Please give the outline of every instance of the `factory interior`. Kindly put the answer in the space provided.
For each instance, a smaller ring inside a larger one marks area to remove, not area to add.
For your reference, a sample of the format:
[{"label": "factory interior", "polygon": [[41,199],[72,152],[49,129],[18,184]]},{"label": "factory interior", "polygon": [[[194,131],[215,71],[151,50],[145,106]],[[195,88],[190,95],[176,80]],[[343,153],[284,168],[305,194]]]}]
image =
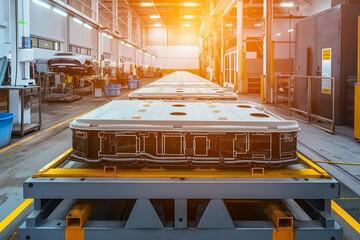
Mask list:
[{"label": "factory interior", "polygon": [[360,0],[0,0],[0,240],[220,240],[360,240]]}]

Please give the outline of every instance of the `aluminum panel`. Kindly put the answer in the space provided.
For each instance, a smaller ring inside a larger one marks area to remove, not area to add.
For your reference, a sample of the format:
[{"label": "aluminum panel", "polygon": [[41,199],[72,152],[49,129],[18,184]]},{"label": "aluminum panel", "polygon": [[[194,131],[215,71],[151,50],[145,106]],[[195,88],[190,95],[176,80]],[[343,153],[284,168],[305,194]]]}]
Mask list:
[{"label": "aluminum panel", "polygon": [[[297,163],[296,146],[297,132],[299,128],[297,121],[285,120],[268,111],[261,105],[250,102],[187,102],[165,101],[113,101],[73,121],[70,125],[73,131],[73,153],[70,157],[75,160],[91,162],[111,162],[120,165],[142,167],[146,165],[187,167],[188,166],[243,167],[253,165],[269,166],[274,165],[278,166]],[[198,141],[200,137],[206,137],[206,141]]]},{"label": "aluminum panel", "polygon": [[71,122],[70,127],[75,130],[130,130],[153,131],[169,130],[177,132],[182,131],[228,132],[277,132],[300,131],[297,121],[290,120],[286,120],[266,110],[262,105],[247,101],[231,102],[188,102],[166,101],[125,101],[113,101],[100,107],[95,110],[80,117]]},{"label": "aluminum panel", "polygon": [[236,100],[238,96],[236,93],[231,92],[227,92],[225,88],[186,88],[178,87],[180,88],[170,87],[147,87],[136,90],[128,95],[130,99],[135,99],[152,100],[158,99],[181,100],[222,100],[220,99]]}]

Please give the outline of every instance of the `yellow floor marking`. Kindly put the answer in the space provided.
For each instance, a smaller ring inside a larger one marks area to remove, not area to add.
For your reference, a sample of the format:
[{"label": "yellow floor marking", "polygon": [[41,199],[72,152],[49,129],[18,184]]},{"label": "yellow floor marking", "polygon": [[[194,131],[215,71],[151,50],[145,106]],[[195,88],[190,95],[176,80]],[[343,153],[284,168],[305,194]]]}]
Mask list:
[{"label": "yellow floor marking", "polygon": [[12,221],[28,207],[33,201],[33,199],[26,199],[13,211],[1,222],[0,223],[0,232],[2,232]]},{"label": "yellow floor marking", "polygon": [[334,162],[330,161],[318,160],[310,160],[317,163],[335,164],[343,165],[347,165],[360,166],[360,163],[343,162]]},{"label": "yellow floor marking", "polygon": [[333,210],[342,218],[355,230],[360,234],[360,223],[359,223],[351,216],[342,208],[334,201],[332,199],[331,204],[331,206],[332,210]]}]

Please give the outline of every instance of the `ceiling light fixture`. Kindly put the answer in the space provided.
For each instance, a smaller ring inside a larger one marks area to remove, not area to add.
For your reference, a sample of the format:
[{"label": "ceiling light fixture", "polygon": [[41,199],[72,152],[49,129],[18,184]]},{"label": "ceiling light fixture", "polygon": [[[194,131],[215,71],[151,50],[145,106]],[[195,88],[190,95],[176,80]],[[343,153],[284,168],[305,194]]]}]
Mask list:
[{"label": "ceiling light fixture", "polygon": [[152,25],[155,27],[161,27],[163,25],[159,23]]},{"label": "ceiling light fixture", "polygon": [[281,36],[281,33],[277,33],[276,36]]},{"label": "ceiling light fixture", "polygon": [[38,0],[33,0],[31,1],[45,8],[49,9],[52,7],[50,5],[42,1]]},{"label": "ceiling light fixture", "polygon": [[225,26],[230,27],[234,26],[230,23],[226,23],[228,24],[225,24]]},{"label": "ceiling light fixture", "polygon": [[142,7],[150,7],[154,6],[154,3],[148,2],[144,2],[140,4]]},{"label": "ceiling light fixture", "polygon": [[153,19],[157,19],[161,17],[158,15],[151,15],[150,18]]},{"label": "ceiling light fixture", "polygon": [[113,39],[113,36],[109,35],[106,36],[110,39]]},{"label": "ceiling light fixture", "polygon": [[294,3],[290,2],[283,2],[279,4],[281,5],[279,6],[284,7],[290,7],[288,8],[294,7]]},{"label": "ceiling light fixture", "polygon": [[78,23],[80,24],[84,24],[82,23],[84,22],[79,19],[74,17],[73,20]]},{"label": "ceiling light fixture", "polygon": [[289,33],[294,31],[295,30],[291,28],[291,29],[288,30]]},{"label": "ceiling light fixture", "polygon": [[91,30],[92,28],[89,24],[85,23],[83,24],[84,26],[85,27]]},{"label": "ceiling light fixture", "polygon": [[140,49],[139,48],[139,52],[143,53],[142,52],[144,51]]},{"label": "ceiling light fixture", "polygon": [[53,8],[53,11],[63,16],[67,16],[68,14],[64,11],[57,8]]},{"label": "ceiling light fixture", "polygon": [[189,7],[197,6],[198,5],[194,2],[186,2],[182,4],[184,5],[182,6]]},{"label": "ceiling light fixture", "polygon": [[195,17],[191,15],[184,15],[184,18],[187,19],[193,19]]},{"label": "ceiling light fixture", "polygon": [[186,27],[190,27],[192,25],[189,23],[184,23],[183,26]]},{"label": "ceiling light fixture", "polygon": [[253,25],[256,27],[261,27],[261,23],[257,23]]},{"label": "ceiling light fixture", "polygon": [[128,47],[132,47],[132,45],[128,43],[126,43],[127,48]]},{"label": "ceiling light fixture", "polygon": [[124,45],[126,43],[123,41],[121,41],[121,44]]},{"label": "ceiling light fixture", "polygon": [[109,36],[105,33],[102,33],[103,36]]}]

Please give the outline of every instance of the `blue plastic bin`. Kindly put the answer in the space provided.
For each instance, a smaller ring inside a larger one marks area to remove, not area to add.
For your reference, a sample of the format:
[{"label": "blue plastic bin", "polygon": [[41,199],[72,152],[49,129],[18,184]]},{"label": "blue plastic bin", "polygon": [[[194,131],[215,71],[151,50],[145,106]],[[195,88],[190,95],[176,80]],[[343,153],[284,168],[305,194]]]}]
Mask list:
[{"label": "blue plastic bin", "polygon": [[121,86],[120,84],[109,84],[105,85],[105,92],[107,96],[120,96],[120,92]]},{"label": "blue plastic bin", "polygon": [[132,89],[137,88],[137,80],[131,79],[129,81],[129,88]]},{"label": "blue plastic bin", "polygon": [[1,148],[9,144],[11,139],[12,127],[13,120],[15,116],[15,114],[11,113],[6,113],[0,112],[0,148]]},{"label": "blue plastic bin", "polygon": [[141,80],[135,80],[137,84],[137,86],[135,87],[140,88],[141,86]]}]

